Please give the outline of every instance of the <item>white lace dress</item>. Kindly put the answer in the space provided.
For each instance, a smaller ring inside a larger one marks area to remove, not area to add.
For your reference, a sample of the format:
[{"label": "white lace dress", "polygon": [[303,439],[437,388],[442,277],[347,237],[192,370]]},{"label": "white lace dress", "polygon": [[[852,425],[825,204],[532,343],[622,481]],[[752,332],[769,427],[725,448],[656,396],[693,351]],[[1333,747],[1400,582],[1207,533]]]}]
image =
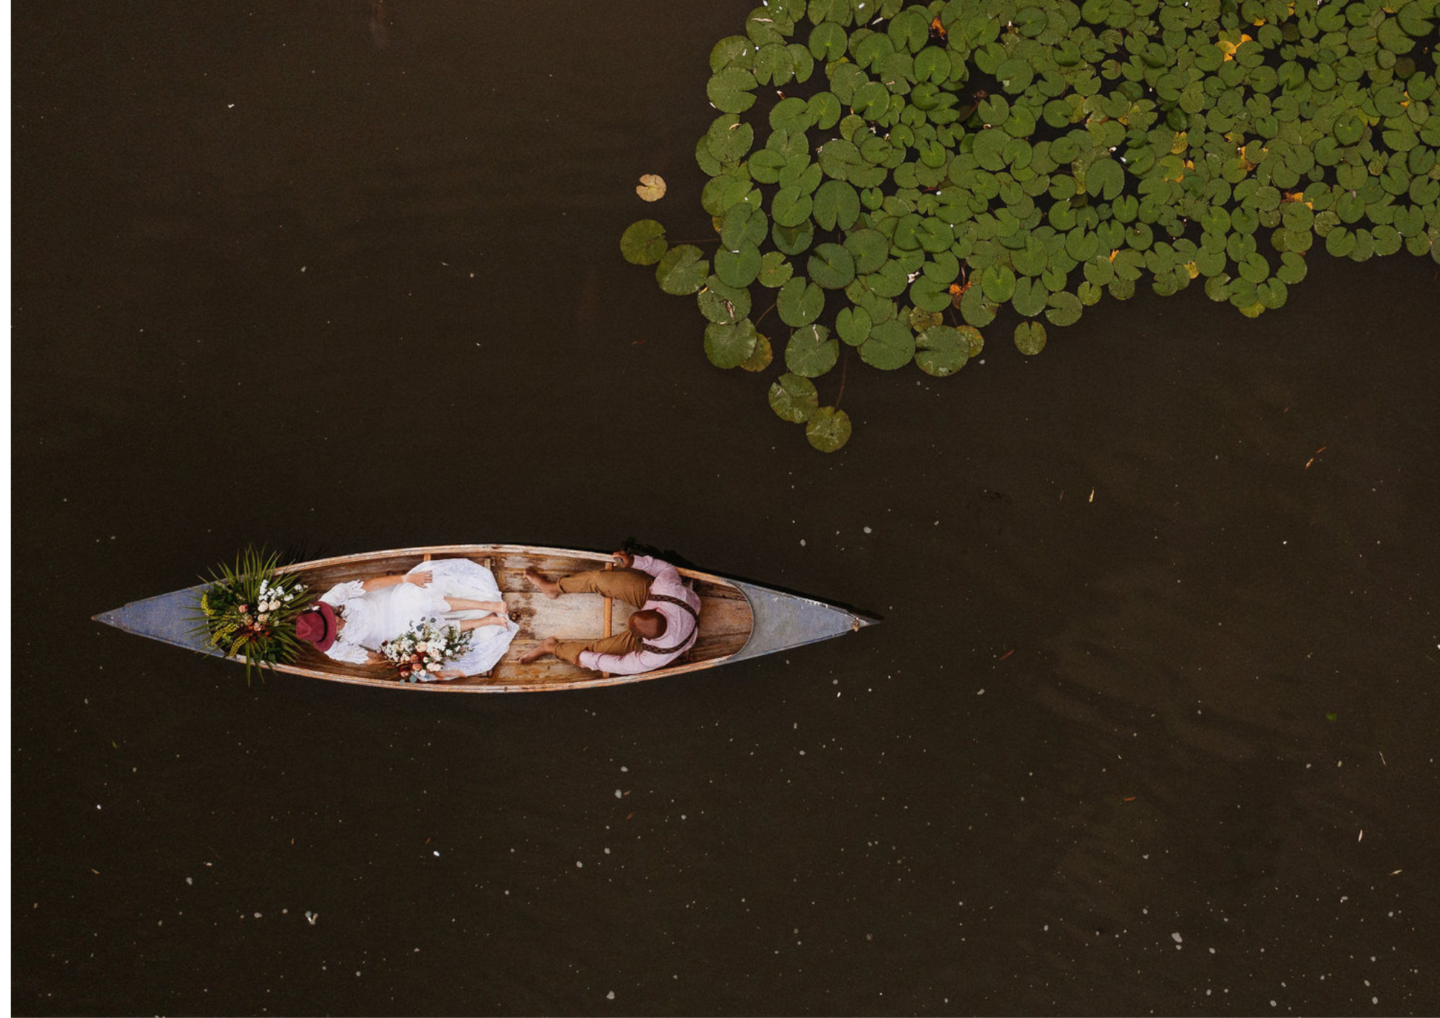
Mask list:
[{"label": "white lace dress", "polygon": [[[367,592],[359,580],[337,584],[319,598],[344,616],[345,624],[326,654],[334,660],[365,664],[368,651],[379,652],[381,642],[398,636],[425,618],[458,625],[464,619],[485,617],[489,613],[477,610],[449,611],[444,598],[451,597],[479,601],[501,601],[501,593],[490,570],[468,559],[448,559],[422,562],[409,572],[432,572],[432,581],[424,587],[403,583]],[[519,628],[512,620],[503,626],[484,626],[472,630],[471,649],[461,658],[445,665],[468,676],[488,671],[504,655]]]}]

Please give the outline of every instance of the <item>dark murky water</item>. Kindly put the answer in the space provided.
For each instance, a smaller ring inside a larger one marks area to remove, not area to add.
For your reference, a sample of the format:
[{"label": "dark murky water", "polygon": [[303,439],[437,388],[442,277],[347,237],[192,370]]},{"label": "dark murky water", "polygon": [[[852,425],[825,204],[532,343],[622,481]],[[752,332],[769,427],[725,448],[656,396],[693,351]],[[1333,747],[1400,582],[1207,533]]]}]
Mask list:
[{"label": "dark murky water", "polygon": [[[664,174],[672,192],[654,211],[680,237],[705,228],[692,146],[711,118],[703,99],[709,45],[740,27],[749,4],[314,3],[16,5],[14,36],[14,360],[13,1008],[20,1013],[1433,1013],[1440,1005],[1437,823],[1440,632],[1434,264],[1404,255],[1355,266],[1318,255],[1287,309],[1252,322],[1196,293],[1102,304],[1027,361],[996,331],[985,361],[942,383],[912,372],[850,372],[844,406],[860,427],[845,453],[822,458],[765,407],[763,383],[705,364],[694,309],[618,258],[619,232],[648,212],[631,190],[641,172]],[[486,539],[604,549],[633,534],[713,569],[844,601],[888,619],[860,636],[712,673],[591,693],[476,698],[401,695],[282,677],[247,689],[241,670],[92,625],[91,613],[178,586],[255,538],[317,554]],[[397,480],[414,462],[452,464],[455,474],[418,491]]]}]

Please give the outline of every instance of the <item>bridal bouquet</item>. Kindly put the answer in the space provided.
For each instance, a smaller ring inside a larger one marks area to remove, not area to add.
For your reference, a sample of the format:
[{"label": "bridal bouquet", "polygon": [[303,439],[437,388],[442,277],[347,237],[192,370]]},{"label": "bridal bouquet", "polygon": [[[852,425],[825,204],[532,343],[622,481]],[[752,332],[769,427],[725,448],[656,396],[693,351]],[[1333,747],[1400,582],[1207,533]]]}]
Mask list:
[{"label": "bridal bouquet", "polygon": [[201,595],[198,623],[211,646],[232,657],[244,656],[247,666],[263,666],[293,660],[299,647],[294,633],[296,617],[309,606],[311,599],[297,576],[278,574],[279,556],[263,554],[253,549],[246,549],[232,565],[222,564],[212,578],[212,586]]},{"label": "bridal bouquet", "polygon": [[470,632],[462,632],[454,625],[438,626],[434,617],[421,622],[399,637],[381,643],[381,653],[397,667],[402,682],[427,682],[439,680],[438,673],[446,662],[461,658],[470,648],[472,637]]}]

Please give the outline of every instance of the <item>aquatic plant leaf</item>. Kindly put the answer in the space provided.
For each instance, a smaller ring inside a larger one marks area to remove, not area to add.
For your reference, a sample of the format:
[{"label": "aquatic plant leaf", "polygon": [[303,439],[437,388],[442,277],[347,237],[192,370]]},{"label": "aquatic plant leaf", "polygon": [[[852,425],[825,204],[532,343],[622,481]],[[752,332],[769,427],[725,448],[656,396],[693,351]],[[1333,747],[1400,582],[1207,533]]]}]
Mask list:
[{"label": "aquatic plant leaf", "polygon": [[674,295],[686,295],[694,293],[702,287],[710,273],[709,263],[699,248],[692,245],[680,245],[670,249],[659,261],[656,271],[657,282],[664,292]]},{"label": "aquatic plant leaf", "polygon": [[1106,157],[1098,159],[1091,163],[1085,174],[1086,193],[1110,202],[1119,195],[1124,185],[1124,168],[1113,159]]},{"label": "aquatic plant leaf", "polygon": [[658,263],[666,252],[668,247],[665,230],[662,224],[653,220],[641,220],[630,225],[623,234],[620,243],[622,255],[630,263],[640,265],[648,265]]},{"label": "aquatic plant leaf", "polygon": [[666,192],[666,183],[660,176],[653,174],[643,174],[636,188],[637,195],[643,200],[650,202],[658,201]]},{"label": "aquatic plant leaf", "polygon": [[811,446],[819,451],[828,453],[837,451],[847,443],[852,433],[852,426],[847,414],[833,407],[824,407],[816,411],[809,419],[806,426],[806,437]]},{"label": "aquatic plant leaf", "polygon": [[825,289],[844,289],[855,277],[855,266],[853,258],[847,249],[839,244],[828,243],[817,245],[809,259],[807,268],[811,279]]},{"label": "aquatic plant leaf", "polygon": [[1037,321],[1027,321],[1017,325],[1014,334],[1014,341],[1017,348],[1023,355],[1030,356],[1038,354],[1043,350],[1046,343],[1046,334],[1043,324]]},{"label": "aquatic plant leaf", "polygon": [[869,337],[859,347],[861,358],[870,365],[885,370],[895,370],[908,364],[915,354],[915,338],[909,327],[898,319],[894,319],[872,327]]},{"label": "aquatic plant leaf", "polygon": [[817,225],[826,230],[849,230],[859,217],[861,209],[859,197],[854,187],[846,181],[831,179],[820,185],[813,195],[813,214]]},{"label": "aquatic plant leaf", "polygon": [[1045,308],[1049,292],[1041,281],[1027,277],[1018,277],[1010,303],[1017,313],[1027,317],[1033,317],[1040,314]]},{"label": "aquatic plant leaf", "polygon": [[714,273],[725,285],[733,287],[746,287],[756,279],[760,271],[762,260],[758,246],[748,241],[743,241],[738,251],[731,251],[723,247],[714,254]]},{"label": "aquatic plant leaf", "polygon": [[782,187],[771,200],[771,213],[777,225],[792,228],[800,226],[809,218],[813,203],[811,196],[798,187]]},{"label": "aquatic plant leaf", "polygon": [[791,373],[809,378],[819,377],[829,371],[838,359],[839,343],[828,335],[828,330],[823,326],[812,324],[796,329],[786,346],[785,357],[786,366]]},{"label": "aquatic plant leaf", "polygon": [[785,258],[783,253],[776,251],[767,252],[762,256],[761,267],[758,277],[760,284],[768,288],[777,289],[790,279],[793,273],[793,267]]},{"label": "aquatic plant leaf", "polygon": [[1045,313],[1047,318],[1052,324],[1062,327],[1072,325],[1081,317],[1083,306],[1079,298],[1075,295],[1065,291],[1049,294],[1047,302],[1049,306]]},{"label": "aquatic plant leaf", "polygon": [[791,373],[787,373],[780,376],[769,390],[769,404],[776,415],[791,423],[804,423],[819,407],[818,395],[815,385],[809,378]]},{"label": "aquatic plant leaf", "polygon": [[736,164],[750,151],[754,142],[754,129],[750,124],[742,122],[736,114],[723,114],[713,121],[704,138],[705,147],[712,157],[721,164]]},{"label": "aquatic plant leaf", "polygon": [[782,285],[777,296],[777,311],[782,321],[786,324],[797,328],[814,322],[824,307],[824,295],[820,287],[801,276],[795,276]]},{"label": "aquatic plant leaf", "polygon": [[747,67],[753,59],[756,48],[754,43],[747,37],[735,35],[723,38],[716,42],[711,51],[709,61],[712,72],[718,72],[732,65]]},{"label": "aquatic plant leaf", "polygon": [[983,279],[983,287],[985,296],[992,302],[999,304],[1008,301],[1015,292],[1016,284],[1016,278],[1012,270],[1007,266],[999,265],[985,271]]},{"label": "aquatic plant leaf", "polygon": [[773,361],[773,348],[769,339],[765,336],[757,333],[755,347],[751,355],[740,364],[741,368],[747,372],[756,373],[763,371],[770,366]]},{"label": "aquatic plant leaf", "polygon": [[840,310],[836,319],[836,331],[840,339],[850,346],[860,346],[869,336],[872,325],[869,313],[863,307],[851,307]]},{"label": "aquatic plant leaf", "polygon": [[753,324],[748,318],[733,324],[709,324],[705,331],[704,347],[707,357],[715,366],[726,369],[737,367],[753,354],[757,343],[757,334]]},{"label": "aquatic plant leaf", "polygon": [[936,377],[945,377],[963,368],[970,358],[969,338],[956,327],[945,325],[935,325],[917,334],[915,361],[922,371]]},{"label": "aquatic plant leaf", "polygon": [[795,256],[807,251],[813,242],[814,236],[814,223],[807,219],[798,226],[789,227],[776,223],[772,226],[771,239],[777,249],[786,255]]},{"label": "aquatic plant leaf", "polygon": [[697,293],[697,304],[702,314],[708,321],[719,324],[733,324],[747,317],[751,309],[751,297],[748,289],[728,286],[714,274],[707,279],[705,287]]},{"label": "aquatic plant leaf", "polygon": [[751,70],[732,65],[712,76],[707,84],[707,95],[713,105],[722,112],[735,114],[742,113],[749,109],[756,100],[753,90],[757,84],[755,77]]}]

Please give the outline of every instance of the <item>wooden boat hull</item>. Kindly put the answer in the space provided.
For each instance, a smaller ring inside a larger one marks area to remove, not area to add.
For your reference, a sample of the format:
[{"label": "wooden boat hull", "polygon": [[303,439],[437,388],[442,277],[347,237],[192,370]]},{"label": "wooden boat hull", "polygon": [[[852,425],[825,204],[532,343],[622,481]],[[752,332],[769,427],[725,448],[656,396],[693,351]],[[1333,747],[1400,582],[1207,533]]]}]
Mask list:
[{"label": "wooden boat hull", "polygon": [[[636,675],[601,675],[549,657],[529,664],[519,664],[517,657],[545,637],[592,638],[621,630],[632,608],[596,595],[571,594],[553,600],[534,590],[522,574],[531,565],[550,577],[605,567],[611,558],[597,553],[513,545],[452,545],[395,550],[317,560],[287,567],[284,572],[298,574],[313,593],[320,594],[339,582],[405,572],[427,559],[470,558],[490,567],[521,629],[504,658],[486,675],[434,683],[401,683],[387,666],[357,665],[334,661],[308,646],[294,663],[275,666],[278,671],[328,680],[423,692],[534,692],[616,685],[692,672],[816,642],[859,630],[875,621],[834,605],[769,588],[687,569],[680,569],[701,599],[700,634],[693,649],[672,666]],[[202,584],[135,602],[94,617],[116,628],[212,656],[222,656],[196,629],[200,596],[211,584]]]}]

